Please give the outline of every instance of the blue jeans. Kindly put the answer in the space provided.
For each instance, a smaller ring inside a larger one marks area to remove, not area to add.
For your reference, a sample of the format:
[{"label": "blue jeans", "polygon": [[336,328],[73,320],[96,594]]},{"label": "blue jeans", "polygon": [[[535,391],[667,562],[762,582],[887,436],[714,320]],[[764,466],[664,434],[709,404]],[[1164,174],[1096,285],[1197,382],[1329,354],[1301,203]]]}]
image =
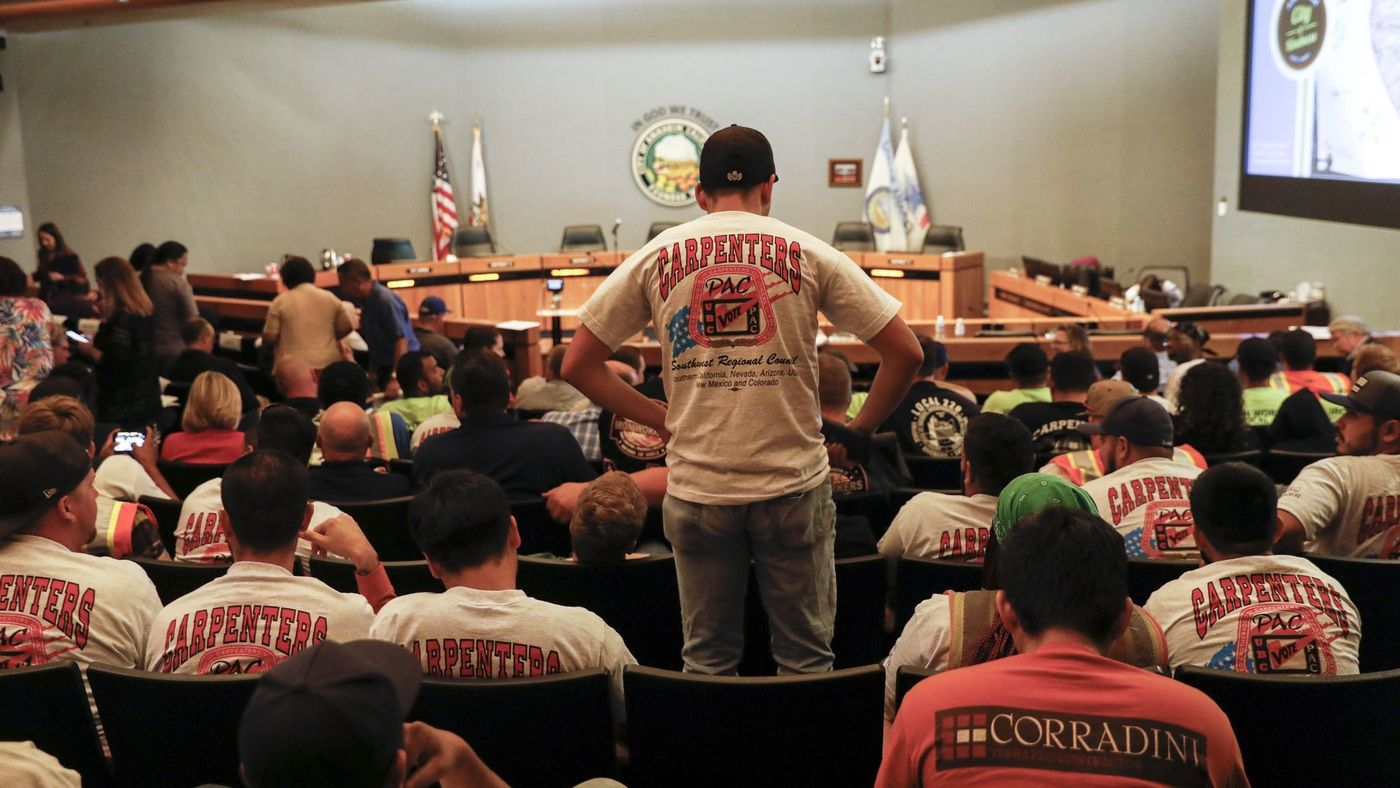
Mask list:
[{"label": "blue jeans", "polygon": [[828,481],[807,492],[743,505],[705,505],[685,501],[668,494],[663,501],[664,530],[673,547],[678,577],[685,644],[682,653],[685,671],[709,674],[734,674],[741,659],[744,645],[744,603],[750,565],[754,567],[761,596],[769,617],[772,654],[781,674],[820,672],[832,669],[833,655],[830,645],[835,622],[836,596],[834,556],[835,512]]}]

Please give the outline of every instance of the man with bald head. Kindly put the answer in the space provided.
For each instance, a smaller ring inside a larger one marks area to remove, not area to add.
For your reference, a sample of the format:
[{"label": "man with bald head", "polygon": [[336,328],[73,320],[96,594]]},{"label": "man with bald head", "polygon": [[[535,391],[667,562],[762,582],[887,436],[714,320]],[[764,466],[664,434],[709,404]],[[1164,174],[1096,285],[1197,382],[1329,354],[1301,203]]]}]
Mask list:
[{"label": "man with bald head", "polygon": [[338,402],[323,411],[315,440],[323,458],[321,465],[310,468],[309,477],[310,493],[313,499],[340,502],[377,500],[406,496],[410,491],[410,481],[403,475],[390,473],[368,462],[366,458],[371,439],[369,418],[362,408],[350,402]]}]

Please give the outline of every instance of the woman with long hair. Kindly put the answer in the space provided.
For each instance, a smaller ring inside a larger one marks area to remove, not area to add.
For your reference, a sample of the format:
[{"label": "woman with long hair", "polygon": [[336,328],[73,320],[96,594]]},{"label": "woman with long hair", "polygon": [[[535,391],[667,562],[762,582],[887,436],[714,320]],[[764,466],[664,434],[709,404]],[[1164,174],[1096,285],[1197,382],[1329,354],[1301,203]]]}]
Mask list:
[{"label": "woman with long hair", "polygon": [[1177,400],[1179,410],[1175,416],[1175,443],[1179,445],[1188,444],[1205,454],[1211,454],[1257,450],[1261,447],[1258,436],[1246,425],[1242,389],[1237,376],[1221,363],[1206,361],[1188,370],[1183,378]]},{"label": "woman with long hair", "polygon": [[40,297],[47,301],[49,288],[55,283],[65,282],[75,286],[87,284],[88,280],[85,270],[78,255],[68,246],[55,224],[50,222],[40,225],[36,232],[38,242],[37,257],[38,265],[33,277],[38,284]]},{"label": "woman with long hair", "polygon": [[180,328],[189,320],[199,315],[191,287],[184,274],[188,261],[188,248],[176,241],[166,241],[157,248],[148,266],[141,272],[140,280],[155,308],[154,317],[155,349],[159,371],[163,374],[185,348]]},{"label": "woman with long hair", "polygon": [[161,458],[165,460],[204,464],[224,464],[232,462],[243,454],[244,435],[237,428],[242,412],[242,402],[239,390],[230,378],[216,371],[205,371],[196,376],[187,397],[181,423],[182,431],[168,435],[161,448]]},{"label": "woman with long hair", "polygon": [[152,423],[159,414],[161,404],[156,362],[152,304],[134,270],[126,260],[118,257],[107,257],[94,266],[102,301],[102,324],[93,342],[94,349],[100,354],[97,369],[99,419],[116,423],[127,429],[140,429]]}]

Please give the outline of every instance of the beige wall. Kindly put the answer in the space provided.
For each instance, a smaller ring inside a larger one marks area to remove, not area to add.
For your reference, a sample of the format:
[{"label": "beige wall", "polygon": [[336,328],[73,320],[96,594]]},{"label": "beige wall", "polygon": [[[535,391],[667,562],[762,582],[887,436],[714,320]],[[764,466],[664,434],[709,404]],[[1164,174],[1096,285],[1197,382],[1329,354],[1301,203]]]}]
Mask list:
[{"label": "beige wall", "polygon": [[12,50],[0,51],[0,73],[4,78],[4,90],[0,94],[0,205],[19,205],[24,213],[25,225],[24,237],[16,239],[0,239],[0,256],[11,258],[27,269],[34,267],[37,244],[33,232],[39,223],[29,214],[28,180],[22,138],[18,82],[14,77],[14,68],[17,59]]}]

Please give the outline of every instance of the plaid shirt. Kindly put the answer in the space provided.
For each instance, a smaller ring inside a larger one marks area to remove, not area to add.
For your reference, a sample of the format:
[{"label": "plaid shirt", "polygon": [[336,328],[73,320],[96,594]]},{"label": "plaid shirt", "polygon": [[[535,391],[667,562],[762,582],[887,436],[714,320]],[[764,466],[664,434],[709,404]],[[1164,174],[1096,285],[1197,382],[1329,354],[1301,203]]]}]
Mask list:
[{"label": "plaid shirt", "polygon": [[552,411],[541,415],[541,421],[560,425],[568,428],[579,444],[585,458],[590,462],[602,462],[599,420],[602,410],[600,406],[590,405],[578,411]]}]

